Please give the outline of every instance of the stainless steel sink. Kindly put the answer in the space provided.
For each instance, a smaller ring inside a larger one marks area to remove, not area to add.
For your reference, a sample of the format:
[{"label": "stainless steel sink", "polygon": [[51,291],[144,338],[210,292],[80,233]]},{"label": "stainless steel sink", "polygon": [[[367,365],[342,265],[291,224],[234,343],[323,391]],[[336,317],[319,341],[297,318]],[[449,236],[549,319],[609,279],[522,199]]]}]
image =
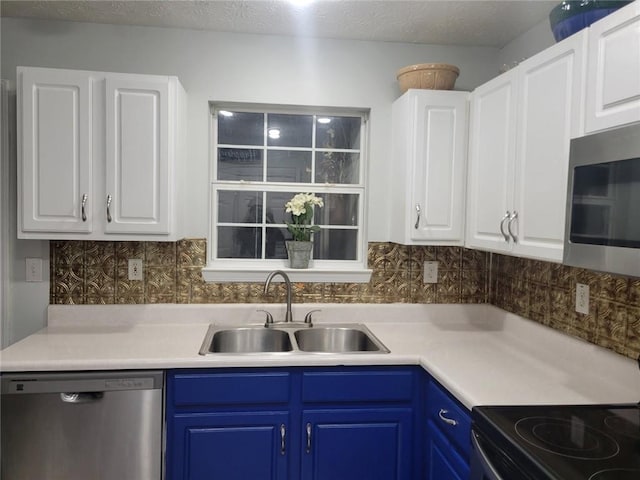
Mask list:
[{"label": "stainless steel sink", "polygon": [[250,328],[235,328],[213,331],[209,338],[205,338],[200,352],[201,354],[214,353],[254,353],[277,352],[288,352],[294,350],[289,335],[286,331],[258,327]]},{"label": "stainless steel sink", "polygon": [[295,331],[294,335],[299,349],[306,352],[342,353],[353,352],[388,352],[385,346],[370,332],[362,325],[354,326],[346,325],[344,326],[316,327],[309,329]]},{"label": "stainless steel sink", "polygon": [[262,326],[235,327],[210,325],[199,352],[201,355],[220,354],[284,353],[288,352],[307,353],[389,353],[388,349],[362,324],[337,324],[302,328],[298,325],[291,325],[283,324],[282,326],[266,328]]}]

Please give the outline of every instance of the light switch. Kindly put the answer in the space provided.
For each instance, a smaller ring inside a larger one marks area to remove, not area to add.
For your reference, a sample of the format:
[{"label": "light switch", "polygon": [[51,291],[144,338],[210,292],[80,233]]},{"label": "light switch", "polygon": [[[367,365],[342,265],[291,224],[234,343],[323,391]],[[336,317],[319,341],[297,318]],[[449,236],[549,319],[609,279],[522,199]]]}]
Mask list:
[{"label": "light switch", "polygon": [[43,260],[40,258],[26,258],[26,272],[25,277],[27,282],[43,282]]},{"label": "light switch", "polygon": [[424,277],[423,279],[424,283],[438,283],[438,261],[425,261],[424,264]]}]

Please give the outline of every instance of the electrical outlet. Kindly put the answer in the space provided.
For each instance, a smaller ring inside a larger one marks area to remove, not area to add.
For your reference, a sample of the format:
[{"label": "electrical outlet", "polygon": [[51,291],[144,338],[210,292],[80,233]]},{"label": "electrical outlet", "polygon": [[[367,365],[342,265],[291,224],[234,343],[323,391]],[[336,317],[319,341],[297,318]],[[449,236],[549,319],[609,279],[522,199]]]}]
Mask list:
[{"label": "electrical outlet", "polygon": [[428,261],[424,263],[424,277],[423,279],[424,283],[438,283],[438,261]]},{"label": "electrical outlet", "polygon": [[576,312],[586,315],[590,314],[589,313],[589,286],[584,284],[576,283],[576,304],[575,308]]},{"label": "electrical outlet", "polygon": [[143,280],[143,268],[142,259],[128,259],[128,280],[135,280],[139,281]]},{"label": "electrical outlet", "polygon": [[40,258],[26,258],[25,261],[26,265],[26,269],[25,280],[28,282],[43,282],[43,260]]}]

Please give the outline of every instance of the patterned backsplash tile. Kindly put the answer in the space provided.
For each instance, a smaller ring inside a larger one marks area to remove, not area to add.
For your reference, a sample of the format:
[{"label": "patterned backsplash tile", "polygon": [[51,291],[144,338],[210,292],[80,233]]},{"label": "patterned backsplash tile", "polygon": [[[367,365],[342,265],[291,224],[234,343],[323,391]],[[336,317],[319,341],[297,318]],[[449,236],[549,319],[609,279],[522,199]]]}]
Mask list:
[{"label": "patterned backsplash tile", "polygon": [[[640,353],[640,279],[614,275],[539,261],[494,254],[492,258],[491,273],[490,303],[509,311],[633,358],[637,358]],[[589,315],[575,312],[576,287],[578,283],[589,285]]]},{"label": "patterned backsplash tile", "polygon": [[[491,303],[501,308],[633,358],[640,354],[640,280],[589,271],[546,262],[494,254],[457,247],[407,246],[384,242],[368,244],[368,265],[373,271],[370,283],[295,283],[293,299],[297,303]],[[284,284],[273,284],[268,296],[263,295],[263,283],[205,283],[200,272],[206,261],[206,239],[185,239],[177,242],[123,242],[51,241],[51,304],[208,303],[278,303],[285,300]],[[586,283],[590,289],[589,315],[576,314],[574,306],[576,283]],[[143,259],[143,281],[128,281],[128,261],[131,257]],[[425,261],[438,261],[438,284],[423,283],[423,265]]]},{"label": "patterned backsplash tile", "polygon": [[[51,241],[51,282],[50,303],[59,304],[209,303],[253,303],[282,302],[285,294],[283,285],[276,284],[268,296],[263,296],[263,283],[205,283],[200,272],[206,261],[206,239],[186,239],[176,242],[121,242]],[[487,298],[487,270],[488,254],[458,247],[413,247],[387,243],[370,243],[368,253],[368,263],[373,272],[370,282],[365,284],[294,283],[294,301],[308,303],[484,303]],[[438,260],[440,281],[436,284],[423,284],[423,263],[428,260]],[[143,281],[128,281],[128,261],[131,257],[143,259]]]}]

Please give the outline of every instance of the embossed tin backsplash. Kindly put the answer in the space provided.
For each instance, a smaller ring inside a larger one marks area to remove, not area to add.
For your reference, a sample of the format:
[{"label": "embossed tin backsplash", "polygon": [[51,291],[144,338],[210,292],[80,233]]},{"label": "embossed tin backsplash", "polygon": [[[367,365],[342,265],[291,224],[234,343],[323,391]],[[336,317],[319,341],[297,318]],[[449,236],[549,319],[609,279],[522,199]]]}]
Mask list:
[{"label": "embossed tin backsplash", "polygon": [[[200,272],[206,261],[206,239],[186,239],[176,242],[123,242],[51,241],[51,281],[50,304],[122,304],[145,303],[252,303],[281,302],[284,298],[284,290],[280,284],[267,296],[263,296],[263,283],[205,283]],[[487,270],[488,254],[458,247],[415,247],[386,243],[369,243],[368,264],[373,271],[370,283],[295,283],[294,298],[295,302],[342,303],[485,303],[488,293]],[[435,284],[423,284],[423,262],[436,259],[439,263],[439,282]],[[131,257],[143,259],[143,281],[128,281],[128,261]]]},{"label": "embossed tin backsplash", "polygon": [[[488,253],[456,247],[406,246],[389,243],[369,243],[368,264],[373,271],[370,283],[294,283],[294,301],[300,303],[491,303],[501,308],[633,358],[640,354],[640,279],[609,275],[551,263]],[[176,242],[121,242],[51,241],[51,277],[50,304],[204,303],[264,303],[285,301],[283,284],[274,284],[268,296],[263,296],[263,283],[205,283],[200,272],[206,261],[206,239],[187,239]],[[576,313],[574,307],[576,283],[584,283],[590,286],[590,314],[586,315]],[[439,283],[426,285],[423,281],[423,263],[430,260],[438,261]],[[143,281],[128,281],[128,261],[131,257],[143,260]]]}]

